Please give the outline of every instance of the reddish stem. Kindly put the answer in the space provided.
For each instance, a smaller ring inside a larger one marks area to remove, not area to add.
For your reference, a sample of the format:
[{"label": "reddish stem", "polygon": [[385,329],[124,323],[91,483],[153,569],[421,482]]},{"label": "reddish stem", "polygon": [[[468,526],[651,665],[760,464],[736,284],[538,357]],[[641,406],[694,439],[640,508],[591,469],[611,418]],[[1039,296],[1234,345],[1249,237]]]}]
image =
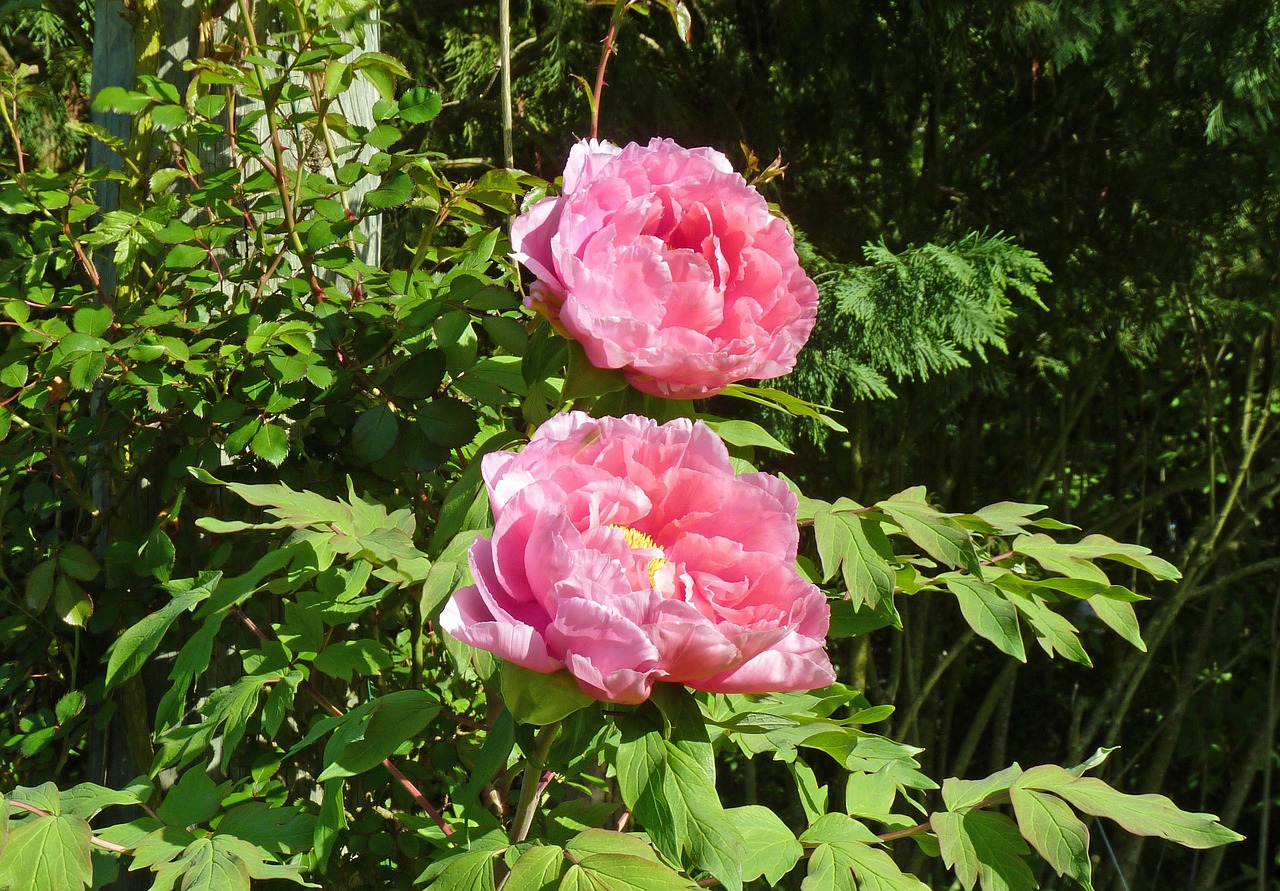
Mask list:
[{"label": "reddish stem", "polygon": [[630,4],[627,0],[619,0],[611,16],[609,28],[603,41],[602,52],[597,72],[593,95],[591,126],[591,139],[598,139],[598,130],[599,112],[605,80],[605,76],[608,60],[615,50],[615,41],[622,16]]}]

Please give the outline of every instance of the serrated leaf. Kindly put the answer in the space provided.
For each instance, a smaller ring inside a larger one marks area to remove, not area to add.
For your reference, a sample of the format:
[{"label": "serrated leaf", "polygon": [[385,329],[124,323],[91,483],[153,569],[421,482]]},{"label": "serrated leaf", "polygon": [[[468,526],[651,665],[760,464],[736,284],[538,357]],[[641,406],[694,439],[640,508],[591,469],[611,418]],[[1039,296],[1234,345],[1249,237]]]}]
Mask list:
[{"label": "serrated leaf", "polygon": [[947,566],[963,568],[978,580],[982,580],[982,570],[968,531],[952,518],[939,512],[926,503],[908,498],[905,492],[891,498],[877,503],[903,530],[909,538],[927,553]]},{"label": "serrated leaf", "polygon": [[425,123],[434,119],[439,113],[442,107],[442,99],[439,93],[428,88],[419,87],[408,90],[398,99],[399,114],[402,120],[408,123]]},{"label": "serrated leaf", "polygon": [[55,586],[57,571],[56,561],[52,559],[47,559],[37,564],[28,574],[24,586],[24,596],[27,607],[34,613],[42,612],[53,595]]},{"label": "serrated leaf", "polygon": [[1017,822],[1022,835],[1056,871],[1059,875],[1068,875],[1076,880],[1082,887],[1091,891],[1091,864],[1089,858],[1089,831],[1065,802],[1055,796],[1015,785],[1011,790],[1010,795]]},{"label": "serrated leaf", "polygon": [[945,576],[947,587],[955,597],[965,619],[972,629],[1003,652],[1023,662],[1027,661],[1019,627],[1017,608],[990,584],[969,577],[949,574]]},{"label": "serrated leaf", "polygon": [[251,449],[254,453],[274,466],[280,466],[289,454],[289,440],[288,431],[285,427],[269,423],[264,423],[252,438],[250,445]]},{"label": "serrated leaf", "polygon": [[53,600],[55,611],[64,623],[84,629],[93,612],[93,602],[89,595],[72,579],[66,575],[60,575],[55,585]]},{"label": "serrated leaf", "polygon": [[751,881],[764,875],[771,886],[776,885],[786,873],[793,869],[803,855],[803,847],[789,827],[771,809],[758,805],[748,805],[724,810],[725,814],[742,836],[749,840],[743,860],[743,881]]},{"label": "serrated leaf", "polygon": [[385,403],[381,403],[364,412],[357,420],[352,430],[352,450],[357,459],[364,463],[373,463],[388,453],[395,444],[398,433],[397,419],[391,408]]}]

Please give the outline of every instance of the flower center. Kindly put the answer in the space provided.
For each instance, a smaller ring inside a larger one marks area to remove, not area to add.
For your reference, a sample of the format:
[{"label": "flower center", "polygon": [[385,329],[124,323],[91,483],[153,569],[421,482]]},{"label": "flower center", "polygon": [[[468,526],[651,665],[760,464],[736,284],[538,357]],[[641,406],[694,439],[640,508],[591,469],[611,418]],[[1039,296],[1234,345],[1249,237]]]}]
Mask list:
[{"label": "flower center", "polygon": [[647,565],[647,573],[650,585],[654,586],[657,571],[668,562],[662,547],[655,542],[652,537],[633,528],[625,526],[614,526],[622,531],[627,546],[633,550],[657,550],[661,556],[651,558]]}]

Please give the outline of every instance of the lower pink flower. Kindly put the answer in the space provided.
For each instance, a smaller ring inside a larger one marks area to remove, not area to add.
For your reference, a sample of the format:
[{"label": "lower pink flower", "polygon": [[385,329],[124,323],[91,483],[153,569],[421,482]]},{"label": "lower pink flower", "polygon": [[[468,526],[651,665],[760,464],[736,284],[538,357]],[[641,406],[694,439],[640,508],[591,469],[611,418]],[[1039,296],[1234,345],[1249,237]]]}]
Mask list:
[{"label": "lower pink flower", "polygon": [[599,699],[628,703],[644,702],[655,682],[673,682],[708,691],[753,693],[810,689],[831,684],[835,675],[824,648],[830,613],[824,594],[797,573],[797,499],[783,481],[763,473],[734,474],[724,443],[704,424],[681,419],[662,425],[638,416],[596,419],[575,411],[544,423],[524,451],[487,454],[481,464],[496,523],[491,539],[478,539],[469,551],[474,584],[457,592],[443,610],[442,627],[457,639],[535,671],[550,673],[567,667],[585,692]]}]

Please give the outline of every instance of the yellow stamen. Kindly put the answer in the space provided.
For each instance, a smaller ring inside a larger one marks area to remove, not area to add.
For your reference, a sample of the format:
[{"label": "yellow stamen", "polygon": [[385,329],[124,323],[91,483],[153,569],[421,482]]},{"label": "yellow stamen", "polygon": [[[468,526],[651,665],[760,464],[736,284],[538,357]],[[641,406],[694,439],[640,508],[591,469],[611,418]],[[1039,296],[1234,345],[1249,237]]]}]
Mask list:
[{"label": "yellow stamen", "polygon": [[[652,537],[633,528],[624,526],[614,526],[623,532],[625,541],[630,549],[655,549],[662,551],[661,547],[656,543]],[[647,572],[651,586],[656,583],[656,572],[669,561],[664,556],[651,558],[647,567]]]}]

